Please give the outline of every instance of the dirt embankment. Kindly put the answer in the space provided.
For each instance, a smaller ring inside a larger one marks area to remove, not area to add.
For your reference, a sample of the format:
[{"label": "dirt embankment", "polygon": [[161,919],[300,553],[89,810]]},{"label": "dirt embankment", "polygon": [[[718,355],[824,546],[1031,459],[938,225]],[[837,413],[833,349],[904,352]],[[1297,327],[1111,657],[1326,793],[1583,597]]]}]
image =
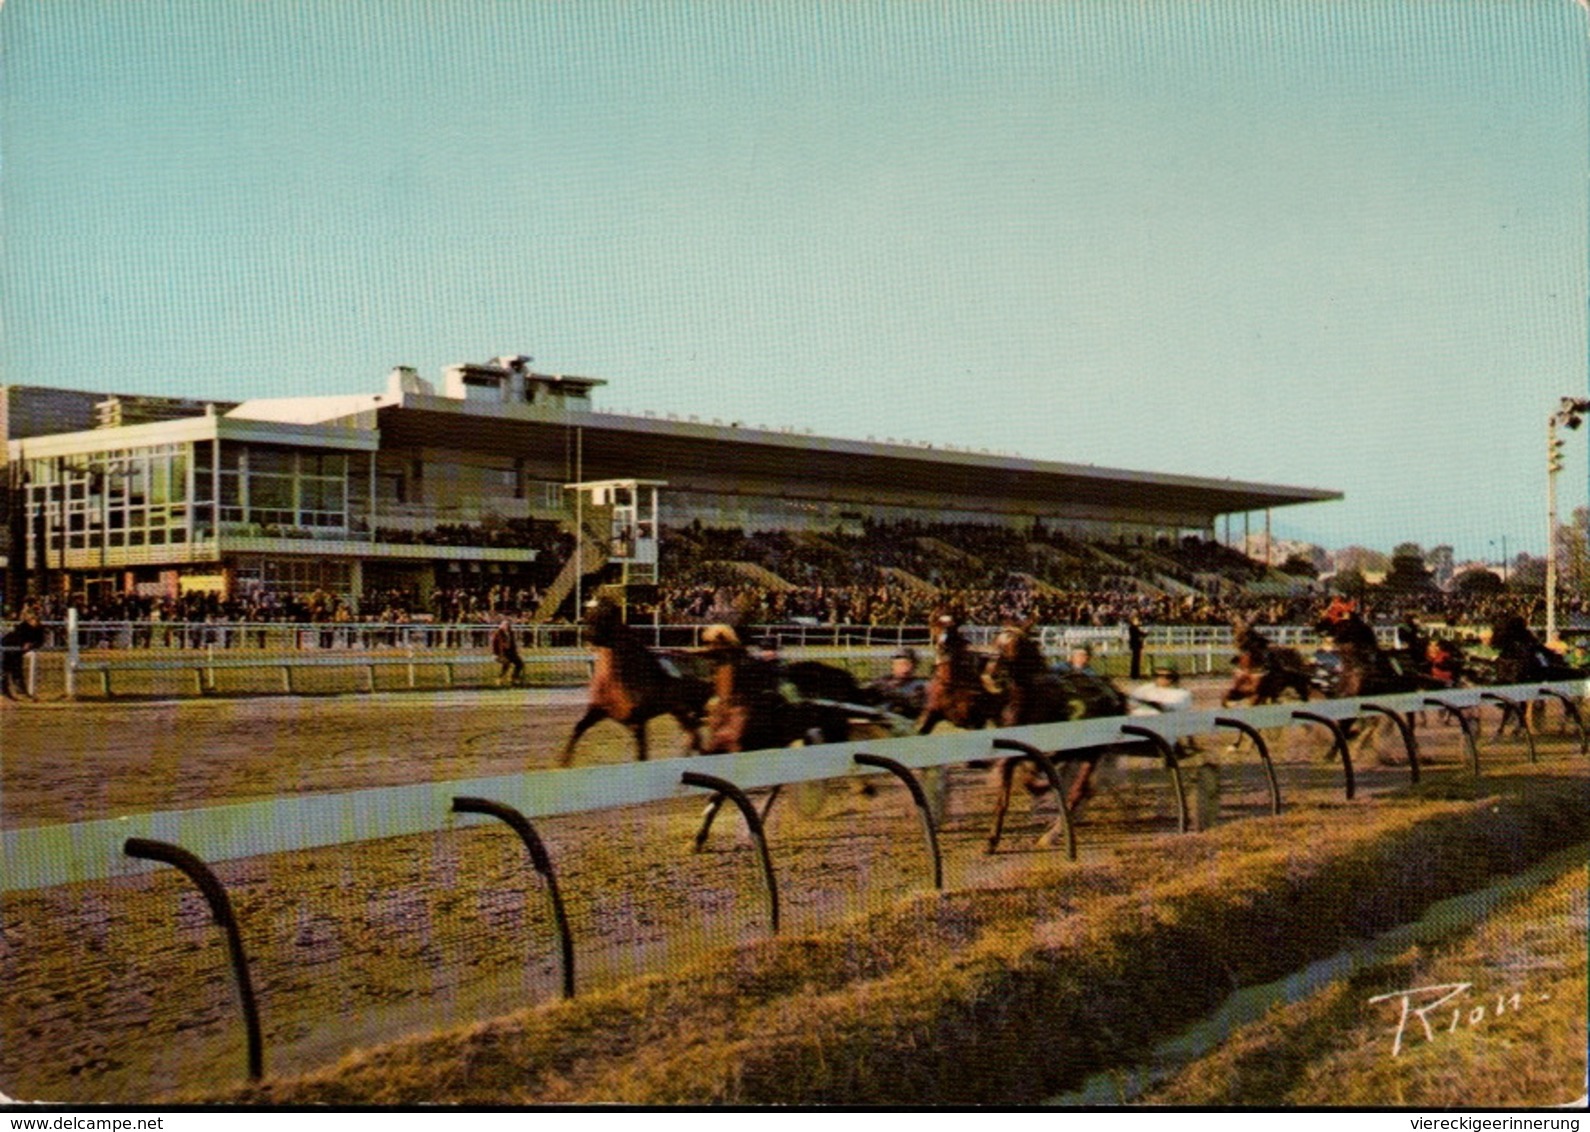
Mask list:
[{"label": "dirt embankment", "polygon": [[1580,864],[1533,891],[1501,904],[1472,930],[1434,946],[1414,944],[1388,962],[1353,971],[1295,1003],[1277,1007],[1237,1031],[1207,1055],[1189,1063],[1146,1095],[1147,1104],[1189,1106],[1386,1106],[1497,1108],[1568,1105],[1583,1097],[1586,1078],[1586,932],[1590,908],[1590,872],[1579,847]]},{"label": "dirt embankment", "polygon": [[1458,781],[1350,811],[1304,811],[1228,826],[1194,837],[1166,838],[1139,852],[1081,867],[1057,863],[1036,866],[1017,884],[916,898],[826,931],[713,952],[667,978],[643,978],[578,999],[353,1055],[328,1070],[203,1098],[245,1104],[543,1104],[547,1103],[948,1105],[1032,1103],[1074,1087],[1089,1073],[1135,1062],[1166,1036],[1210,1011],[1233,987],[1265,982],[1411,918],[1432,901],[1468,892],[1590,835],[1590,783],[1576,774]]}]

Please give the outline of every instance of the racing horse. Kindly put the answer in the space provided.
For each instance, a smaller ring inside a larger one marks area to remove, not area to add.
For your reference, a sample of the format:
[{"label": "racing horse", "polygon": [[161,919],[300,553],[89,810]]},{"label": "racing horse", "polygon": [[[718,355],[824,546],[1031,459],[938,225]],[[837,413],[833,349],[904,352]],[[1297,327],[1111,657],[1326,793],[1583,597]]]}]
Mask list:
[{"label": "racing horse", "polygon": [[810,740],[838,742],[849,737],[850,721],[846,705],[821,699],[787,698],[782,691],[783,667],[776,661],[755,658],[743,646],[731,625],[709,626],[702,634],[703,653],[712,669],[711,691],[704,715],[705,736],[700,751],[706,754],[727,753],[779,747]]},{"label": "racing horse", "polygon": [[[1536,683],[1580,679],[1586,675],[1586,670],[1567,665],[1562,654],[1550,647],[1531,631],[1523,615],[1508,613],[1493,622],[1490,644],[1496,655],[1489,665],[1491,678],[1498,684]],[[1504,704],[1495,737],[1502,738],[1510,720],[1515,721],[1515,733],[1522,733],[1530,728],[1529,717],[1543,718],[1545,703],[1537,701],[1527,706]]]},{"label": "racing horse", "polygon": [[1238,620],[1233,623],[1234,644],[1238,651],[1232,685],[1222,694],[1221,705],[1225,707],[1244,702],[1259,705],[1279,702],[1281,695],[1289,690],[1305,702],[1309,699],[1313,683],[1313,668],[1297,649],[1272,645],[1266,636],[1244,621]]},{"label": "racing horse", "polygon": [[[1432,678],[1402,667],[1400,659],[1381,648],[1373,628],[1359,614],[1356,602],[1334,598],[1314,628],[1330,640],[1338,663],[1335,676],[1326,694],[1334,699],[1403,693],[1430,689],[1433,684]],[[1366,722],[1351,719],[1342,724],[1343,734],[1360,750],[1370,744],[1382,721],[1377,715]]]},{"label": "racing horse", "polygon": [[[711,696],[706,705],[701,753],[709,755],[783,747],[804,743],[841,742],[851,737],[852,716],[859,710],[856,705],[825,700],[786,697],[782,688],[784,673],[779,662],[754,656],[744,648],[734,627],[725,624],[709,626],[703,633],[701,654],[712,667]],[[701,851],[725,796],[717,793],[709,802],[694,841],[694,850]],[[760,813],[764,822],[783,787],[772,786]]]},{"label": "racing horse", "polygon": [[565,744],[558,761],[560,766],[571,765],[576,744],[584,733],[601,720],[610,719],[626,727],[634,738],[639,762],[647,759],[646,723],[662,715],[672,715],[686,733],[692,753],[701,751],[698,731],[711,688],[705,680],[671,671],[624,621],[621,609],[610,601],[596,600],[587,607],[585,637],[595,652],[588,706]]},{"label": "racing horse", "polygon": [[1339,599],[1332,600],[1315,627],[1315,631],[1331,640],[1338,663],[1338,671],[1330,694],[1336,698],[1348,698],[1385,692],[1411,690],[1380,647],[1372,627],[1359,615],[1356,603]]},{"label": "racing horse", "polygon": [[927,684],[924,708],[916,727],[917,735],[927,735],[942,721],[963,729],[978,729],[998,721],[1005,708],[1004,696],[984,681],[985,659],[976,652],[961,632],[962,622],[960,616],[944,610],[935,617],[934,647],[935,653],[934,667]]},{"label": "racing horse", "polygon": [[[1051,670],[1032,634],[1030,622],[1005,624],[995,642],[995,654],[986,671],[987,683],[1002,698],[994,722],[1002,728],[1128,714],[1128,699],[1107,679],[1083,669]],[[1048,776],[1037,774],[1026,757],[1000,758],[992,774],[996,792],[995,815],[985,850],[991,853],[997,847],[1013,789],[1018,782],[1035,798],[1048,790]],[[1050,758],[1078,764],[1067,798],[1061,801],[1069,813],[1075,811],[1093,792],[1092,777],[1102,758],[1127,750],[1142,750],[1142,744],[1126,743],[1064,752]]]}]

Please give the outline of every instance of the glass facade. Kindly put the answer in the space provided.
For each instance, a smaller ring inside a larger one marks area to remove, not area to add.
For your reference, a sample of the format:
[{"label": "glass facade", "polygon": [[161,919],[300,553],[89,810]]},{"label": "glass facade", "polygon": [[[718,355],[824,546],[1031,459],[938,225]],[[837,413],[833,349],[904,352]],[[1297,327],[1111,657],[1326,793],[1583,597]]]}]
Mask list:
[{"label": "glass facade", "polygon": [[[292,537],[305,535],[346,533],[349,528],[348,505],[348,456],[344,453],[304,451],[278,446],[222,442],[214,478],[219,521],[225,532]],[[208,474],[209,452],[195,456]]]},{"label": "glass facade", "polygon": [[42,537],[49,553],[100,550],[113,557],[112,552],[132,548],[178,546],[193,540],[192,472],[192,444],[166,444],[141,448],[113,449],[70,458],[50,457],[26,461],[27,504],[34,521],[29,533],[30,542]]},{"label": "glass facade", "polygon": [[[269,444],[200,440],[27,459],[25,465],[30,554],[37,556],[40,541],[52,561],[97,551],[103,563],[161,558],[146,548],[189,547],[214,541],[218,532],[238,536],[275,537],[346,537],[350,526],[348,453],[305,450]],[[171,558],[192,559],[194,554],[171,554]]]},{"label": "glass facade", "polygon": [[348,601],[354,599],[354,568],[350,562],[313,558],[276,558],[241,556],[236,563],[235,578],[238,593],[252,597],[268,594],[289,595],[309,594],[320,591]]}]

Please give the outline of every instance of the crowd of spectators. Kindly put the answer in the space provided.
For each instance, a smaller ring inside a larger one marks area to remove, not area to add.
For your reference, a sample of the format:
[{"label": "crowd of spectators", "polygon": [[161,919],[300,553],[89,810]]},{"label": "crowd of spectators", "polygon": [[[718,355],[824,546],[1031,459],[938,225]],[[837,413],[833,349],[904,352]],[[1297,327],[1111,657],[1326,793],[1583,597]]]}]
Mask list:
[{"label": "crowd of spectators", "polygon": [[537,610],[542,592],[538,587],[502,584],[438,587],[423,599],[417,589],[391,589],[365,593],[362,604],[322,589],[295,594],[261,591],[246,597],[225,598],[213,591],[188,592],[177,597],[124,594],[95,599],[82,595],[50,595],[29,600],[46,622],[63,620],[69,607],[76,609],[81,620],[101,622],[246,623],[281,623],[376,622],[402,624],[418,620],[463,623],[509,619],[526,620]]},{"label": "crowd of spectators", "polygon": [[379,526],[376,533],[377,541],[398,544],[486,547],[538,550],[559,561],[565,560],[573,550],[575,539],[557,523],[545,520],[525,519],[510,519],[494,524],[436,524],[420,530]]},{"label": "crowd of spectators", "polygon": [[[693,526],[663,532],[662,584],[653,614],[664,623],[702,623],[733,616],[761,622],[888,626],[926,624],[938,609],[951,606],[974,624],[1033,619],[1044,624],[1105,627],[1136,620],[1145,625],[1228,625],[1236,617],[1263,624],[1310,624],[1325,597],[1321,584],[1301,578],[1291,594],[1249,585],[1268,575],[1266,567],[1226,547],[1200,539],[1086,543],[1038,525],[1024,531],[977,524],[900,521],[825,532],[775,530],[756,533]],[[258,591],[227,598],[211,591],[159,597],[129,594],[101,597],[51,595],[34,601],[44,621],[63,620],[69,605],[85,620],[110,622],[477,623],[531,620],[556,574],[573,552],[573,537],[542,524],[519,525],[513,538],[532,533],[549,552],[510,581],[461,576],[453,585],[365,591],[361,602],[322,589],[301,593]],[[1390,623],[1410,613],[1438,624],[1485,625],[1508,613],[1536,614],[1540,595],[1517,591],[1477,594],[1427,588],[1397,595],[1370,593],[1371,615]],[[1559,606],[1565,619],[1590,618],[1590,600],[1568,593]],[[572,599],[560,611],[564,621],[572,615]]]},{"label": "crowd of spectators", "polygon": [[[886,587],[805,587],[781,591],[744,583],[720,586],[663,586],[661,621],[695,624],[734,617],[761,623],[803,623],[883,626],[928,624],[939,609],[953,609],[969,623],[989,625],[1029,620],[1048,625],[1120,627],[1135,619],[1145,625],[1230,626],[1235,620],[1264,625],[1311,625],[1328,599],[1322,591],[1280,598],[1234,592],[1173,595],[1108,590],[1047,592],[1018,589],[945,590],[935,595]],[[1432,623],[1486,627],[1510,612],[1538,619],[1540,596],[1513,592],[1470,601],[1435,592],[1426,594],[1370,597],[1363,606],[1369,620],[1390,625],[1410,614]],[[1559,614],[1566,622],[1590,620],[1590,602],[1577,599],[1559,600]]]}]

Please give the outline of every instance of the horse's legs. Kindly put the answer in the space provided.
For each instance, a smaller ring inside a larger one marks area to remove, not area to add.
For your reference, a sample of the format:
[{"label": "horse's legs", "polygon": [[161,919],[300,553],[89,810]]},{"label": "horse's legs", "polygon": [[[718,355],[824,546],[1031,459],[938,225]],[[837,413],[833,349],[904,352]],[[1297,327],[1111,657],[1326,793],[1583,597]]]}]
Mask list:
[{"label": "horse's legs", "polygon": [[1074,812],[1094,793],[1091,779],[1099,761],[1095,758],[1080,760],[1077,771],[1065,802],[1068,811]]},{"label": "horse's legs", "polygon": [[928,735],[938,723],[944,721],[946,717],[937,709],[926,709],[919,719],[916,729],[915,734],[920,735]]},{"label": "horse's legs", "polygon": [[566,767],[571,764],[575,746],[582,735],[598,722],[607,717],[606,710],[594,704],[589,706],[586,712],[576,724],[565,746],[558,759],[558,765]]},{"label": "horse's legs", "polygon": [[997,794],[993,824],[985,844],[985,853],[991,854],[995,852],[1002,834],[1002,829],[1009,804],[1012,788],[1014,771],[1017,760],[1012,757],[998,761],[996,773],[998,777]]},{"label": "horse's legs", "polygon": [[647,761],[648,756],[646,726],[646,720],[637,720],[627,725],[635,741],[637,748],[637,761]]}]

